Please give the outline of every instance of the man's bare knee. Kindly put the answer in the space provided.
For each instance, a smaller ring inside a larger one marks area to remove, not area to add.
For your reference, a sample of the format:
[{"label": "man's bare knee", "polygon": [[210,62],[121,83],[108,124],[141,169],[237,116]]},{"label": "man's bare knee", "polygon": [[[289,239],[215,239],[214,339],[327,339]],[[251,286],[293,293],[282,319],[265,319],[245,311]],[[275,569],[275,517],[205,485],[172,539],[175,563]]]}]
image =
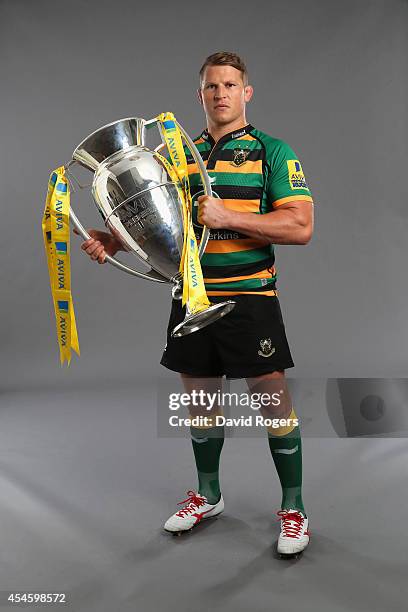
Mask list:
[{"label": "man's bare knee", "polygon": [[[264,418],[286,418],[290,415],[292,408],[292,402],[287,384],[284,370],[277,370],[257,377],[247,378],[247,382],[251,395],[263,396],[261,406],[259,410]],[[266,400],[269,396],[269,402]]]}]

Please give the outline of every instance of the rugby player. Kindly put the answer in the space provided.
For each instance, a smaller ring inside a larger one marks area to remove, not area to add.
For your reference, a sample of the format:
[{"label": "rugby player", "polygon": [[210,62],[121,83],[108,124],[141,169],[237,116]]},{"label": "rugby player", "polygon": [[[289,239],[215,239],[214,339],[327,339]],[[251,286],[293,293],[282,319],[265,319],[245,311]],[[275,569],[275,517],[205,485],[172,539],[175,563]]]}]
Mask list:
[{"label": "rugby player", "polygon": [[[193,205],[193,220],[198,238],[203,224],[211,229],[210,238],[201,262],[207,294],[212,303],[230,298],[237,303],[231,313],[197,332],[178,338],[171,338],[171,330],[184,319],[185,311],[179,300],[173,300],[167,334],[167,342],[161,361],[166,368],[181,373],[186,392],[199,389],[212,390],[219,388],[222,377],[246,379],[250,391],[275,393],[278,387],[285,388],[280,405],[264,408],[265,416],[287,418],[286,426],[269,428],[267,432],[270,451],[282,488],[281,509],[277,512],[281,525],[277,549],[283,555],[297,554],[309,544],[309,520],[302,500],[302,450],[300,429],[285,381],[285,370],[294,366],[287,338],[276,287],[275,244],[304,245],[309,244],[313,231],[313,202],[299,159],[291,147],[283,140],[269,135],[252,126],[246,119],[246,106],[254,95],[245,64],[236,53],[218,52],[208,56],[200,70],[198,99],[205,113],[206,128],[194,141],[203,159],[212,184],[213,197],[204,196],[197,166],[187,149],[187,158]],[[190,427],[198,478],[197,490],[189,489],[182,507],[165,522],[164,529],[174,533],[190,530],[202,520],[219,515],[225,508],[219,480],[219,463],[224,441],[224,426],[217,426],[210,419],[207,427]],[[113,255],[123,248],[110,233],[89,229],[90,238],[81,247],[94,260],[104,264],[106,254]],[[223,412],[219,406],[204,414],[214,416]]]}]

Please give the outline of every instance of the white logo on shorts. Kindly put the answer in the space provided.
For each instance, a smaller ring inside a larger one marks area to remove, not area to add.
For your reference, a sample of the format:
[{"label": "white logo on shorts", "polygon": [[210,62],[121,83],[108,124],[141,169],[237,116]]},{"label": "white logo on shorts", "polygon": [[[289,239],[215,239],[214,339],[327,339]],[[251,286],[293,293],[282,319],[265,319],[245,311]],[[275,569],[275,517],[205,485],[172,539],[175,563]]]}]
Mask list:
[{"label": "white logo on shorts", "polygon": [[269,357],[274,354],[276,350],[275,347],[272,347],[271,340],[270,338],[268,338],[260,340],[260,344],[261,350],[258,350],[258,355],[262,356],[263,357]]}]

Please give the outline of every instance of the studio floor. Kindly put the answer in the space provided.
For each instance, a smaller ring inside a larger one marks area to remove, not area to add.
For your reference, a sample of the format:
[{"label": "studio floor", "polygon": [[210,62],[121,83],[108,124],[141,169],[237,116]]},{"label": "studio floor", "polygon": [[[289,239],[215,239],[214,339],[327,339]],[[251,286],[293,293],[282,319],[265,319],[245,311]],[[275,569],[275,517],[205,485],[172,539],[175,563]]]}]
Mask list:
[{"label": "studio floor", "polygon": [[311,526],[311,544],[297,560],[281,560],[275,553],[279,524],[276,514],[280,503],[280,487],[265,438],[227,438],[222,454],[221,483],[226,505],[225,513],[178,538],[163,532],[162,524],[196,484],[191,443],[187,438],[161,438],[157,431],[157,400],[154,388],[148,384],[106,384],[102,387],[82,386],[75,389],[9,391],[1,395],[0,500],[1,610],[16,609],[5,601],[9,592],[66,593],[65,609],[88,612],[155,612],[169,610],[196,612],[218,609],[228,612],[261,612],[269,610],[400,612],[406,608],[407,542],[407,467],[405,439],[377,439],[304,438],[304,499]]}]

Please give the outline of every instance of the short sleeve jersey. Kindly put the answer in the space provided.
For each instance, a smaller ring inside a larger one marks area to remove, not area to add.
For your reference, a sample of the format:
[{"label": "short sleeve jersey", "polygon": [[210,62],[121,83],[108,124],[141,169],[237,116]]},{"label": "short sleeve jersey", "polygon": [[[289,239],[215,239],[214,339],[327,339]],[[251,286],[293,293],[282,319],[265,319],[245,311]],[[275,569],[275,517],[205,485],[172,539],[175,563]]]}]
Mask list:
[{"label": "short sleeve jersey", "polygon": [[[265,214],[290,201],[312,201],[312,196],[306,183],[301,164],[297,156],[288,144],[248,125],[241,129],[225,135],[216,143],[206,129],[194,142],[204,162],[209,175],[214,196],[221,198],[227,208],[237,211]],[[262,239],[251,237],[227,228],[210,230],[210,236],[206,250],[201,260],[207,295],[234,295],[245,293],[272,295],[276,285],[277,273],[275,265],[274,245]],[[193,207],[193,221],[198,241],[203,227],[197,221],[198,196],[203,194],[203,187],[197,165],[188,150],[186,151]]]}]

